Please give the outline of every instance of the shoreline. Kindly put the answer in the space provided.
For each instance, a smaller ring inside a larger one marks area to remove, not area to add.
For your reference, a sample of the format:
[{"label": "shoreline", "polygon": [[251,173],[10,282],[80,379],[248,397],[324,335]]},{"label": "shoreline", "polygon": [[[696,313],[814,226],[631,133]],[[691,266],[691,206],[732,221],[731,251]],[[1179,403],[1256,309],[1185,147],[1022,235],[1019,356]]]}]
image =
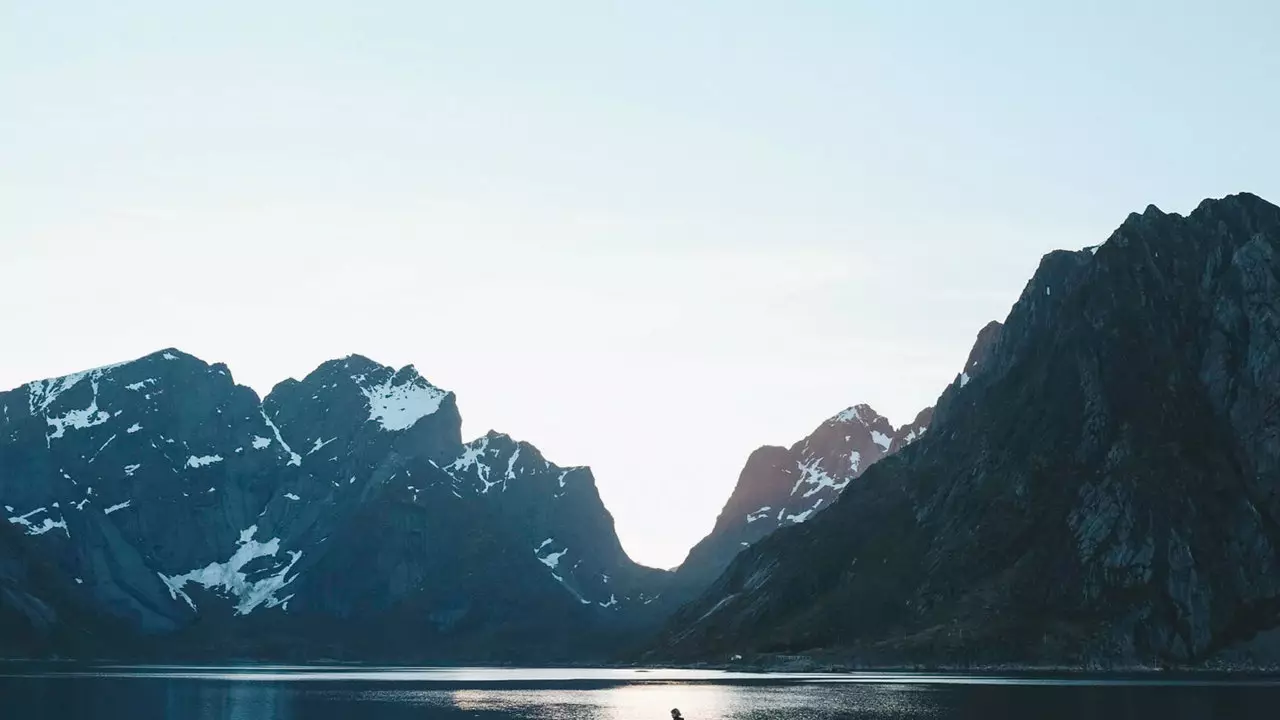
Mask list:
[{"label": "shoreline", "polygon": [[438,662],[415,663],[402,661],[387,662],[320,659],[299,662],[254,658],[231,658],[216,660],[150,660],[111,658],[36,658],[0,657],[0,670],[16,666],[44,666],[51,669],[103,669],[200,670],[204,669],[305,671],[309,669],[353,670],[454,670],[459,669],[564,671],[587,670],[650,672],[677,671],[705,671],[757,676],[820,676],[843,675],[938,676],[942,678],[1079,679],[1113,679],[1201,677],[1240,677],[1280,679],[1280,665],[1256,666],[1212,665],[1208,666],[1162,667],[1142,665],[1118,665],[1104,668],[1073,665],[1036,665],[1012,663],[997,663],[971,666],[941,665],[846,665],[835,663],[660,663],[654,664],[598,662],[594,663]]}]

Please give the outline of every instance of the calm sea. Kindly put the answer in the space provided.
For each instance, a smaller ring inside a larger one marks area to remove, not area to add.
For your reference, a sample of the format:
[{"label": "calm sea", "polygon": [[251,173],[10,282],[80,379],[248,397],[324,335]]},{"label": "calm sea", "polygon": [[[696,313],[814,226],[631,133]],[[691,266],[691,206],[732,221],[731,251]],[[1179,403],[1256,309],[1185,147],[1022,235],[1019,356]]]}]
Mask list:
[{"label": "calm sea", "polygon": [[1019,720],[1135,718],[1173,720],[1280,718],[1280,680],[1216,678],[1145,678],[1123,679],[984,677],[915,674],[767,675],[707,671],[542,669],[289,667],[104,667],[76,670],[12,664],[0,666],[0,718],[221,720],[389,720],[394,719],[440,720],[460,718],[576,720],[669,720],[671,707],[679,708],[686,719],[812,720],[834,718],[1015,718]]}]

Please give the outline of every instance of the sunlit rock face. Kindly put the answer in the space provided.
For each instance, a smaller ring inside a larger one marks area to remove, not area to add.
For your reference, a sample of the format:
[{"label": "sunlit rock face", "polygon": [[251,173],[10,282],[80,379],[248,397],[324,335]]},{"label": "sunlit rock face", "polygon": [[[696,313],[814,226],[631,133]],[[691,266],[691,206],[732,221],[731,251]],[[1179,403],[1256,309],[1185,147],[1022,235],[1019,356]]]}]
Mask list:
[{"label": "sunlit rock face", "polygon": [[695,546],[677,572],[672,592],[688,594],[699,591],[716,578],[739,552],[781,528],[806,522],[829,505],[873,464],[924,437],[931,423],[932,407],[923,411],[910,423],[896,428],[867,404],[850,407],[829,418],[804,439],[787,448],[768,446],[758,449],[748,458],[733,492],[716,521],[711,533]]}]

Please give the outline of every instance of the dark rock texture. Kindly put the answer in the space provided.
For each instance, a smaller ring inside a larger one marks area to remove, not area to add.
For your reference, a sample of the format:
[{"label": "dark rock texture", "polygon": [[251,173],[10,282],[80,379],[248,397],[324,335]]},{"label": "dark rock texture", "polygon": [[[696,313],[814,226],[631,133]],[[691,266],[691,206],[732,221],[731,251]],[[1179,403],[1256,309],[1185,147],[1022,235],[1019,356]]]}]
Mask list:
[{"label": "dark rock texture", "polygon": [[927,437],[872,467],[827,510],[805,524],[783,529],[742,552],[710,590],[675,616],[655,655],[666,657],[726,657],[729,653],[822,651],[852,663],[986,664],[1004,662],[1093,665],[1199,663],[1280,624],[1280,226],[1280,209],[1250,194],[1204,202],[1186,218],[1150,207],[1129,217],[1101,247],[1047,254],[1002,327],[989,326],[963,375],[941,396]]},{"label": "dark rock texture", "polygon": [[494,433],[464,445],[455,396],[430,384],[410,366],[397,371],[358,356],[327,362],[305,378],[282,382],[261,402],[252,390],[235,384],[226,368],[168,349],[135,361],[27,385],[0,395],[0,500],[6,521],[0,529],[0,654],[114,657],[338,657],[430,660],[561,659],[607,656],[658,620],[651,600],[662,593],[670,573],[640,567],[626,557],[588,468],[557,468],[531,446]]},{"label": "dark rock texture", "polygon": [[551,571],[551,575],[582,603],[618,611],[625,607],[649,617],[652,613],[644,609],[654,601],[666,583],[670,573],[636,565],[629,560],[616,535],[612,517],[604,508],[589,467],[560,468],[547,461],[535,446],[492,431],[467,445],[462,456],[444,469],[454,477],[460,492],[470,492],[489,504],[504,526]]}]

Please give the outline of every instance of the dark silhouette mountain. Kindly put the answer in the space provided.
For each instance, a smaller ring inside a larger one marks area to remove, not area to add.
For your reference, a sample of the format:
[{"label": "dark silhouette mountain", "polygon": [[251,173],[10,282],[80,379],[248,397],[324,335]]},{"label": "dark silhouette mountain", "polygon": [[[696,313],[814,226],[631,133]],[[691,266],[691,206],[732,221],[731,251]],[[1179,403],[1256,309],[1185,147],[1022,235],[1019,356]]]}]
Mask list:
[{"label": "dark silhouette mountain", "polygon": [[327,362],[304,379],[281,382],[261,403],[253,390],[235,384],[226,368],[168,349],[138,360],[27,385],[0,395],[0,494],[6,517],[0,544],[0,652],[45,654],[333,657],[444,659],[560,659],[608,654],[656,619],[652,599],[661,593],[670,574],[635,565],[622,550],[588,468],[557,468],[530,445],[493,433],[464,445],[454,395],[429,384],[410,366],[397,371],[358,356]]},{"label": "dark silhouette mountain", "polygon": [[814,432],[788,449],[774,446],[761,447],[750,455],[735,487],[709,535],[697,543],[677,571],[673,591],[681,601],[713,581],[742,549],[747,547],[782,527],[803,523],[835,500],[848,484],[882,458],[907,446],[927,432],[933,409],[922,410],[913,422],[898,429],[867,405],[852,406],[823,422]]},{"label": "dark silhouette mountain", "polygon": [[723,658],[732,653],[808,653],[849,664],[948,663],[1148,664],[1204,661],[1280,623],[1280,208],[1244,194],[1203,203],[1186,218],[1150,207],[1129,217],[1100,247],[1047,254],[1002,327],[989,326],[961,376],[943,393],[926,437],[872,467],[830,507],[802,525],[786,527],[743,551],[708,591],[676,615],[655,651],[662,657]]}]

